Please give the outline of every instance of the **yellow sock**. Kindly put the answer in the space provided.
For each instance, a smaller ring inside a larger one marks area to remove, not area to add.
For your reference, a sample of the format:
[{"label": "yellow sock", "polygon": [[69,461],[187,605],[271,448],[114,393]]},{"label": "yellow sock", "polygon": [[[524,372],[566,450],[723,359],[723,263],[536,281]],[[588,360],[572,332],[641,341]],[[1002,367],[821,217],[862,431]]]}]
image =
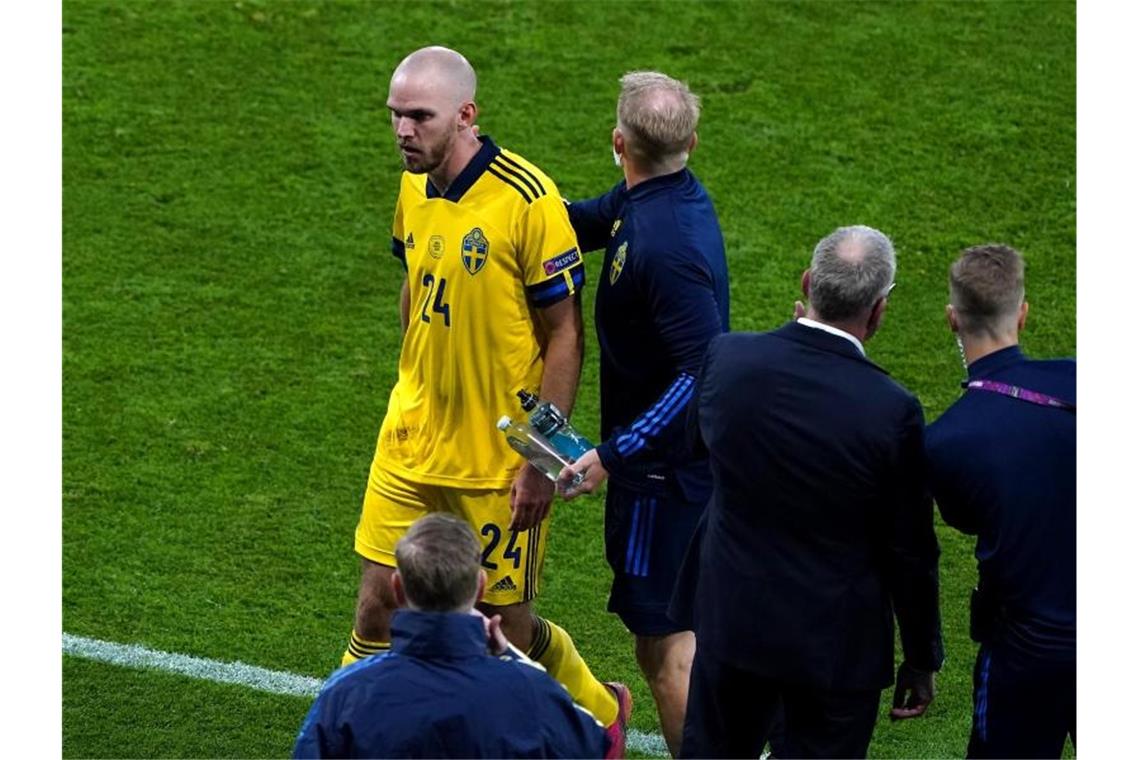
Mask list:
[{"label": "yellow sock", "polygon": [[390,642],[382,641],[370,641],[360,637],[357,632],[353,629],[348,646],[341,660],[341,667],[349,665],[374,654],[386,652],[390,649]]},{"label": "yellow sock", "polygon": [[564,685],[574,700],[589,711],[605,726],[610,726],[617,720],[619,707],[616,697],[604,684],[598,681],[578,652],[568,633],[560,627],[536,615],[536,623],[534,635],[528,656],[543,665],[550,675]]}]

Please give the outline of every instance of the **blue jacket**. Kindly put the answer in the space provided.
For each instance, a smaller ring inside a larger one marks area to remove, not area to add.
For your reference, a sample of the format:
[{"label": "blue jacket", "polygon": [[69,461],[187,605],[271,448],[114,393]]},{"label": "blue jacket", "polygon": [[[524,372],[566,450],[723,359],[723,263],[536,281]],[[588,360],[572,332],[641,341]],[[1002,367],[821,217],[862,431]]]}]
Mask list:
[{"label": "blue jacket", "polygon": [[303,723],[294,750],[294,758],[361,757],[411,758],[416,757],[495,757],[499,758],[602,757],[605,750],[605,730],[588,712],[575,705],[566,690],[537,665],[509,654],[499,657],[489,655],[482,620],[468,614],[430,613],[401,610],[393,617],[391,653],[372,656],[336,672],[325,684]]},{"label": "blue jacket", "polygon": [[[1001,609],[1005,622],[1003,639],[1031,654],[1067,658],[1075,655],[1076,617],[1076,415],[1070,411],[1040,405],[983,390],[969,390],[926,431],[926,446],[931,489],[945,522],[963,532],[978,536],[976,548],[980,587]],[[1076,364],[1074,360],[1027,360],[1016,345],[979,358],[969,366],[969,379],[986,378],[1046,394],[1076,404]]]},{"label": "blue jacket", "polygon": [[708,341],[729,329],[729,288],[724,243],[712,200],[688,168],[626,188],[624,180],[603,196],[569,205],[569,216],[583,251],[606,248],[595,306],[595,321],[600,348],[601,432],[604,442],[598,448],[599,457],[614,481],[634,489],[670,493],[678,489],[685,500],[705,502],[712,485],[707,460],[688,461],[679,467],[668,467],[664,462],[684,460],[684,409],[691,395]]}]

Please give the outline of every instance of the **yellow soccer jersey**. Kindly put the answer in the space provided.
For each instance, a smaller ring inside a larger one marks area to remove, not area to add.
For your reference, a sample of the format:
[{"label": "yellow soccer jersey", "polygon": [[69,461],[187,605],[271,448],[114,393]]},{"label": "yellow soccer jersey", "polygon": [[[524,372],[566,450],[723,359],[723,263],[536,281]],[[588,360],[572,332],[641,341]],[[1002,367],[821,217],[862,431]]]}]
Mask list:
[{"label": "yellow soccer jersey", "polygon": [[515,393],[524,387],[537,392],[543,372],[542,339],[535,310],[569,297],[583,286],[585,273],[576,238],[557,188],[547,176],[523,158],[499,148],[484,135],[481,149],[442,197],[424,174],[403,173],[393,227],[393,253],[405,261],[410,291],[410,319],[401,350],[398,376],[378,438],[374,464],[419,482],[465,488],[501,488],[510,484],[524,460],[509,447],[495,423],[502,415],[522,413]]}]

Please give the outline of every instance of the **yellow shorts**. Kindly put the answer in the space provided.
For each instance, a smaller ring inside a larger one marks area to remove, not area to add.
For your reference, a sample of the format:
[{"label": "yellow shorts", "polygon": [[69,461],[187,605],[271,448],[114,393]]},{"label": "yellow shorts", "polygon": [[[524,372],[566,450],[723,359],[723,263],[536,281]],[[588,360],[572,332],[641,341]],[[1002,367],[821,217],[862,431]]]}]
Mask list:
[{"label": "yellow shorts", "polygon": [[502,606],[529,601],[537,595],[545,553],[545,543],[550,515],[534,528],[522,532],[510,530],[510,489],[463,489],[419,483],[373,465],[363,503],[362,514],[355,533],[355,551],[368,560],[395,568],[395,545],[414,521],[431,511],[442,511],[458,516],[472,526],[483,546],[482,565],[488,577],[483,601],[491,605]]}]

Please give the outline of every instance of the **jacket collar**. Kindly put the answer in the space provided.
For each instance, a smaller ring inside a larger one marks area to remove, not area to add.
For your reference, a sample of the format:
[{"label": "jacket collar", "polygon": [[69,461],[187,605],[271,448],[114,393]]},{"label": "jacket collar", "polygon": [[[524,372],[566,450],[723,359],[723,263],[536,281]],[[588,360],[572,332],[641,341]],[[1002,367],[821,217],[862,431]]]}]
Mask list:
[{"label": "jacket collar", "polygon": [[866,351],[861,341],[853,335],[834,326],[804,317],[795,320],[799,324],[821,330],[845,339],[857,348],[861,355],[866,356]]},{"label": "jacket collar", "polygon": [[392,652],[427,659],[463,659],[488,655],[488,646],[483,621],[474,615],[463,613],[436,613],[401,609],[396,612],[392,620]]},{"label": "jacket collar", "polygon": [[968,376],[971,378],[988,375],[1023,361],[1025,357],[1017,344],[990,353],[978,359],[968,365]]},{"label": "jacket collar", "polygon": [[867,364],[885,374],[889,374],[886,370],[865,357],[851,341],[843,337],[793,321],[773,331],[773,335],[821,350],[840,355]]},{"label": "jacket collar", "polygon": [[676,172],[658,176],[643,181],[637,184],[631,189],[626,188],[626,193],[629,198],[636,199],[647,197],[658,190],[681,184],[687,181],[691,174],[688,168],[683,168]]}]

